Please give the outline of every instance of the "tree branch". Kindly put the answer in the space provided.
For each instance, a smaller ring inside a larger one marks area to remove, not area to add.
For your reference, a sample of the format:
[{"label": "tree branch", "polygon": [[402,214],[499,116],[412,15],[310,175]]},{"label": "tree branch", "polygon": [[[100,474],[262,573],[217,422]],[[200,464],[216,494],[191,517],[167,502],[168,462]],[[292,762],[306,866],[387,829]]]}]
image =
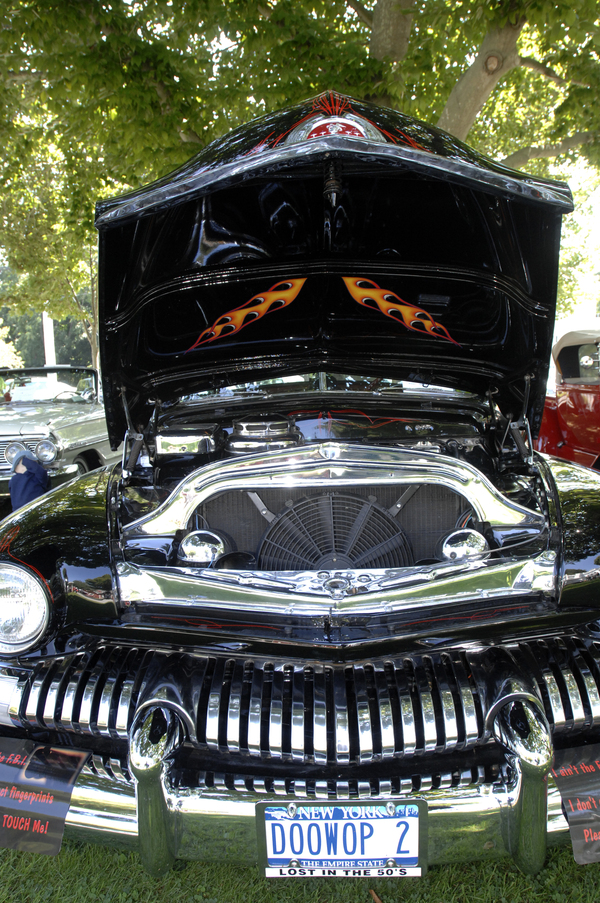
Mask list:
[{"label": "tree branch", "polygon": [[437,124],[439,128],[449,132],[461,140],[465,140],[477,116],[485,104],[496,85],[514,68],[519,65],[519,56],[517,50],[517,40],[526,20],[522,19],[514,24],[509,22],[500,28],[493,28],[487,33],[473,62],[463,73],[452,89],[449,98]]},{"label": "tree branch", "polygon": [[584,144],[589,143],[598,137],[596,133],[588,132],[579,132],[566,138],[557,144],[540,147],[531,146],[523,148],[510,155],[502,160],[503,164],[512,168],[523,168],[531,159],[548,158],[553,158],[569,151]]},{"label": "tree branch", "polygon": [[357,15],[362,22],[370,28],[373,26],[373,13],[366,8],[359,0],[347,0],[347,4]]},{"label": "tree branch", "polygon": [[560,86],[566,86],[571,84],[583,87],[590,87],[589,84],[581,82],[568,80],[563,78],[554,70],[545,64],[532,58],[526,57],[519,57],[519,64],[543,75],[547,78],[553,81]]},{"label": "tree branch", "polygon": [[395,62],[402,61],[408,51],[415,8],[416,0],[377,0],[373,13],[371,34],[369,50],[372,57],[378,60],[388,59]]},{"label": "tree branch", "polygon": [[182,127],[178,127],[177,131],[180,138],[182,142],[187,143],[199,144],[201,145],[204,143],[202,139],[195,131],[190,129],[185,131]]}]

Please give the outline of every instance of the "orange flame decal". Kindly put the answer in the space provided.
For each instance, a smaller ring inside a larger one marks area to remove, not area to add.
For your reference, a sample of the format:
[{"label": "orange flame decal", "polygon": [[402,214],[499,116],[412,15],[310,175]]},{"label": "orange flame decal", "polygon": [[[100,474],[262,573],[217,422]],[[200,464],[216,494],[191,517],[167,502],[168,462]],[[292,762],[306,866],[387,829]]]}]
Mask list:
[{"label": "orange flame decal", "polygon": [[458,344],[449,334],[445,327],[434,320],[425,310],[407,303],[396,294],[386,289],[382,289],[374,282],[368,279],[358,278],[342,277],[352,297],[360,304],[371,309],[377,308],[385,315],[397,321],[401,321],[408,329],[417,332],[426,332],[432,335],[446,339],[454,344]]},{"label": "orange flame decal", "polygon": [[289,306],[297,296],[306,280],[306,278],[285,280],[277,283],[267,291],[254,296],[242,305],[219,317],[212,326],[203,331],[189,351],[191,351],[200,346],[237,333],[247,325],[274,311]]}]

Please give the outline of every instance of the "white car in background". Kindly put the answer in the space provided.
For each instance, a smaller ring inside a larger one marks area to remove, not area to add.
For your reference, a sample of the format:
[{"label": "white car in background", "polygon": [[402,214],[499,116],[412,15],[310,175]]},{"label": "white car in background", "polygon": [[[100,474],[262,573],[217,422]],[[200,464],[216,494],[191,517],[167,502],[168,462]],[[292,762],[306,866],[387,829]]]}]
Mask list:
[{"label": "white car in background", "polygon": [[103,405],[99,397],[98,374],[93,368],[58,366],[48,367],[0,369],[0,499],[10,496],[9,483],[13,460],[23,448],[28,449],[49,472],[51,489],[76,476],[117,460],[119,455],[110,450]]}]

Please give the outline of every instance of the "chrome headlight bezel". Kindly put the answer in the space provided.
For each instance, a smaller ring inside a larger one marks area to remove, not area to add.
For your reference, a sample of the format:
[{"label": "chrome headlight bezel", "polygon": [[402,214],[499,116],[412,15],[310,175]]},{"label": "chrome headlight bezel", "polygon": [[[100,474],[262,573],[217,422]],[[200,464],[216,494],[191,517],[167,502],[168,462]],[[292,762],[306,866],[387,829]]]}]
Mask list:
[{"label": "chrome headlight bezel", "polygon": [[26,446],[22,441],[14,440],[9,442],[4,451],[4,456],[8,464],[12,467],[15,457],[21,452],[27,450]]},{"label": "chrome headlight bezel", "polygon": [[57,459],[59,451],[58,447],[54,441],[48,437],[38,442],[35,448],[35,454],[38,459],[44,466],[52,463]]},{"label": "chrome headlight bezel", "polygon": [[17,654],[33,648],[47,630],[50,618],[50,602],[48,589],[38,577],[28,569],[2,561],[0,565],[0,652],[9,655]]}]

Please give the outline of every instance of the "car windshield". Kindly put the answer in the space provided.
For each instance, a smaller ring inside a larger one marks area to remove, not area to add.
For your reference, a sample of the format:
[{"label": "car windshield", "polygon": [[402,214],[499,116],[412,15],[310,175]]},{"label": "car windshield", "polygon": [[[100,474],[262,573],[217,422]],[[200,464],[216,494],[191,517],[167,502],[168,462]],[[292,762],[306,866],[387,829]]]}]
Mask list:
[{"label": "car windshield", "polygon": [[308,373],[308,374],[285,376],[250,382],[200,392],[181,398],[182,403],[190,403],[222,397],[241,397],[250,395],[277,396],[288,394],[323,392],[348,392],[386,394],[390,393],[433,394],[446,393],[451,396],[472,397],[470,392],[403,380],[399,380],[377,376],[352,375],[327,372]]},{"label": "car windshield", "polygon": [[0,397],[7,403],[80,403],[84,404],[95,398],[95,383],[93,372],[83,369],[35,371],[18,370],[0,372]]}]

